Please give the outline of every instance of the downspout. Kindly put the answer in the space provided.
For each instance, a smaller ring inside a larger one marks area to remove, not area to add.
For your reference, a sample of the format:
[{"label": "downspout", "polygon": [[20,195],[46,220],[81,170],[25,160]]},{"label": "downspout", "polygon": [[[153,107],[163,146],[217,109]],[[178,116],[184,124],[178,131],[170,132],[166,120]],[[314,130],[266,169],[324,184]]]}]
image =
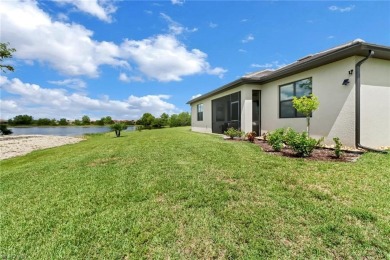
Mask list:
[{"label": "downspout", "polygon": [[370,50],[368,56],[363,59],[357,63],[356,62],[355,69],[355,91],[356,89],[355,96],[355,146],[358,148],[362,148],[366,150],[381,153],[387,153],[387,151],[380,150],[364,146],[360,144],[360,90],[361,86],[360,75],[360,66],[369,58],[374,55],[374,51]]}]

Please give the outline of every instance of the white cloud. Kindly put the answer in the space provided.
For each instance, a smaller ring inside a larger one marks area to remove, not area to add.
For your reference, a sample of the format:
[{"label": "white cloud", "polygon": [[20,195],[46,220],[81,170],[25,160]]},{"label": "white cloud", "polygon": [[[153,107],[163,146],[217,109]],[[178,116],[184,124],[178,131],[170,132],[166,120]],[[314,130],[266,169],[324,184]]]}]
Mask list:
[{"label": "white cloud", "polygon": [[330,11],[339,12],[348,12],[352,11],[355,7],[355,5],[351,5],[347,7],[341,7],[333,5],[333,6],[328,7],[328,8]]},{"label": "white cloud", "polygon": [[192,95],[191,99],[194,99],[198,97],[202,96],[202,94],[198,94],[193,96]]},{"label": "white cloud", "polygon": [[150,112],[158,116],[165,112],[169,114],[180,112],[174,105],[166,101],[171,97],[166,95],[150,95],[139,97],[132,95],[123,100],[113,100],[106,96],[100,99],[94,99],[79,93],[71,93],[63,89],[54,89],[44,88],[38,85],[26,83],[17,78],[10,79],[0,75],[0,84],[2,91],[12,94],[9,98],[4,98],[0,101],[0,105],[3,119],[11,118],[21,113],[33,115],[38,118],[42,117],[55,118],[79,119],[86,114],[95,120],[104,116],[109,115],[116,119],[137,119],[141,117],[143,113]]},{"label": "white cloud", "polygon": [[185,2],[185,0],[171,0],[171,3],[174,5],[183,5]]},{"label": "white cloud", "polygon": [[242,19],[241,22],[246,22],[250,20],[247,19]]},{"label": "white cloud", "polygon": [[74,5],[77,9],[81,11],[97,17],[98,18],[106,22],[111,22],[113,18],[109,15],[115,12],[117,8],[113,5],[113,1],[107,0],[87,0],[89,1],[83,0],[54,0],[55,2],[63,4],[70,4]]},{"label": "white cloud", "polygon": [[57,15],[57,19],[60,21],[61,21],[65,22],[69,20],[69,18],[66,14],[62,13],[58,13]]},{"label": "white cloud", "polygon": [[158,36],[138,41],[134,40],[127,40],[122,44],[123,56],[126,56],[134,60],[137,65],[139,70],[148,77],[160,81],[180,81],[183,76],[205,73],[222,77],[226,70],[222,68],[211,68],[210,64],[206,61],[207,55],[199,50],[197,49],[187,50],[185,45],[180,42],[172,35],[158,35]]},{"label": "white cloud", "polygon": [[199,29],[196,28],[190,29],[181,25],[181,24],[175,21],[169,16],[164,13],[160,13],[160,15],[164,20],[168,22],[169,30],[170,33],[174,35],[179,35],[183,33],[184,32],[195,32]]},{"label": "white cloud", "polygon": [[141,78],[143,77],[135,76],[129,76],[125,73],[120,73],[119,78],[120,81],[127,82],[143,82],[145,81]]},{"label": "white cloud", "polygon": [[84,89],[86,88],[86,84],[83,80],[75,78],[71,79],[67,79],[60,81],[48,81],[48,83],[60,86],[62,86],[73,89],[79,90]]},{"label": "white cloud", "polygon": [[92,40],[93,32],[80,25],[72,23],[72,24],[54,21],[48,15],[38,8],[37,3],[32,1],[0,1],[0,14],[2,21],[1,34],[3,39],[7,39],[17,50],[14,56],[21,59],[34,60],[49,64],[57,70],[64,74],[73,76],[82,75],[87,75],[91,77],[97,77],[99,74],[99,66],[104,65],[119,66],[128,67],[127,62],[121,59],[119,55],[120,51],[116,44],[109,42],[100,42]]},{"label": "white cloud", "polygon": [[274,61],[270,63],[260,64],[251,64],[250,66],[254,68],[269,69],[278,69],[282,67],[286,66],[286,64],[280,64],[279,61]]},{"label": "white cloud", "polygon": [[246,36],[246,38],[242,40],[242,43],[247,43],[254,40],[255,39],[253,35],[252,34],[248,34],[250,35]]},{"label": "white cloud", "polygon": [[334,37],[335,36],[331,35],[326,38],[328,39],[333,39]]},{"label": "white cloud", "polygon": [[245,53],[248,52],[244,49],[239,49],[238,51],[242,53]]},{"label": "white cloud", "polygon": [[[126,40],[120,45],[110,42],[93,40],[93,32],[81,25],[74,23],[67,23],[53,20],[49,15],[39,8],[36,2],[16,0],[17,1],[0,1],[1,31],[2,38],[12,43],[12,47],[16,48],[15,58],[21,59],[35,64],[48,65],[63,74],[70,76],[81,76],[98,77],[100,73],[100,67],[104,65],[126,69],[130,69],[130,63],[136,67],[126,80],[135,81],[140,77],[163,81],[179,81],[185,76],[205,73],[222,77],[226,70],[220,67],[212,68],[207,61],[207,54],[197,49],[188,49],[176,36],[184,32],[193,32],[198,29],[189,29],[176,22],[168,16],[162,13],[161,15],[168,23],[169,33],[155,36],[141,40]],[[103,3],[102,1],[95,3]]]},{"label": "white cloud", "polygon": [[218,27],[218,24],[216,24],[212,22],[210,22],[209,25],[210,28],[214,28]]}]

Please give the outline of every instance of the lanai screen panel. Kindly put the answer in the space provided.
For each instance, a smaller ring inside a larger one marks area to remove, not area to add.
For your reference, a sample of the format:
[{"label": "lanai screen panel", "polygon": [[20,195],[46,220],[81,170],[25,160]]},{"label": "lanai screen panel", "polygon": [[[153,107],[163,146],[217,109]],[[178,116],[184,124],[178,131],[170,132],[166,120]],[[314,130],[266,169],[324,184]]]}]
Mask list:
[{"label": "lanai screen panel", "polygon": [[214,100],[212,100],[212,133],[222,133],[228,129],[228,128],[233,127],[239,130],[241,123],[241,106],[240,102],[241,98],[241,92],[235,92],[237,93],[230,94]]}]

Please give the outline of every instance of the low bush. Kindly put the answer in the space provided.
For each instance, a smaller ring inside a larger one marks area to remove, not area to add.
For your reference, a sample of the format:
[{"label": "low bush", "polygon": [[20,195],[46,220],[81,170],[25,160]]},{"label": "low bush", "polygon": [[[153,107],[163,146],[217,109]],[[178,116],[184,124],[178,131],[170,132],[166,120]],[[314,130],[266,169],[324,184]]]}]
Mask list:
[{"label": "low bush", "polygon": [[144,128],[144,126],[142,125],[137,125],[136,128],[137,131],[141,132]]},{"label": "low bush", "polygon": [[245,135],[248,141],[253,143],[257,134],[255,131],[251,131],[253,132],[249,132]]},{"label": "low bush", "polygon": [[336,138],[333,138],[333,140],[335,143],[335,154],[336,158],[340,158],[342,154],[341,148],[342,146],[342,144],[339,138],[338,137],[334,137]]},{"label": "low bush", "polygon": [[242,137],[243,133],[243,132],[239,130],[232,127],[228,129],[226,129],[228,130],[223,133],[231,138],[229,139],[233,139],[235,137]]},{"label": "low bush", "polygon": [[285,129],[284,128],[280,128],[273,131],[267,135],[267,140],[268,144],[270,144],[275,151],[279,151],[283,148],[284,138]]},{"label": "low bush", "polygon": [[286,129],[285,129],[283,137],[283,142],[287,145],[291,146],[291,143],[293,143],[299,133],[292,129],[293,128],[288,128]]},{"label": "low bush", "polygon": [[317,140],[308,136],[307,132],[303,132],[301,133],[296,133],[294,138],[292,133],[290,137],[289,136],[288,144],[297,154],[298,156],[303,157],[309,157],[315,148],[318,142]]}]

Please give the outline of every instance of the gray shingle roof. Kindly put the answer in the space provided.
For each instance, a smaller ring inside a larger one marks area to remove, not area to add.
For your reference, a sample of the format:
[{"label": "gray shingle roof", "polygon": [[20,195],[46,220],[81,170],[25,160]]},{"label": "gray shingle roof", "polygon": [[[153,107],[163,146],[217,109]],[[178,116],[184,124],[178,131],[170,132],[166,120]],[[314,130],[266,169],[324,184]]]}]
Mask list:
[{"label": "gray shingle roof", "polygon": [[352,56],[367,56],[370,49],[374,51],[374,58],[390,60],[390,47],[367,43],[362,40],[358,39],[351,42],[314,54],[306,56],[290,64],[275,70],[265,70],[252,73],[245,75],[238,79],[223,86],[191,100],[186,103],[189,104],[202,100],[216,94],[246,83],[256,83],[261,84],[270,82],[285,77],[311,69],[333,62]]}]

